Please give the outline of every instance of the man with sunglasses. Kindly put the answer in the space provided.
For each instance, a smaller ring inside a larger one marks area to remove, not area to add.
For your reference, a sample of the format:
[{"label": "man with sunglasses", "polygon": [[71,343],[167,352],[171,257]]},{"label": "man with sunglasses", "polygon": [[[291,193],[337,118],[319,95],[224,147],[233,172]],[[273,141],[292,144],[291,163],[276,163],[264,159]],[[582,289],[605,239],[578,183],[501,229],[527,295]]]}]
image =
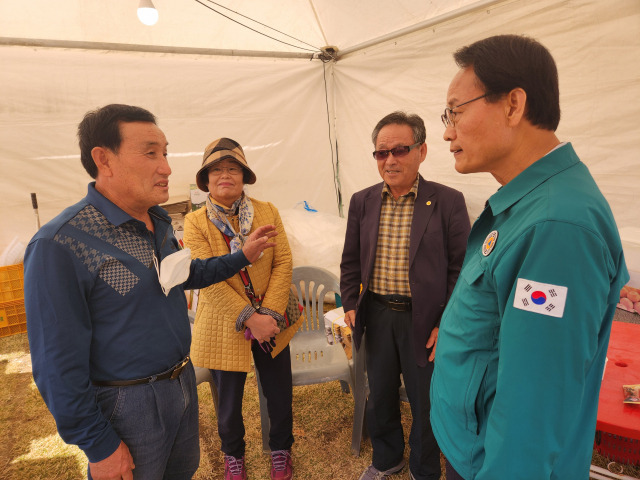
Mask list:
[{"label": "man with sunglasses", "polygon": [[617,229],[610,207],[570,143],[561,142],[554,134],[560,119],[558,77],[555,62],[547,49],[535,40],[523,36],[503,35],[481,40],[457,51],[453,56],[460,69],[449,86],[443,122],[458,173],[490,172],[501,185],[473,225],[459,281],[442,318],[431,391],[431,419],[434,432],[447,461],[447,480],[544,479],[587,479],[592,453],[599,393],[611,324],[621,288],[629,278]]},{"label": "man with sunglasses", "polygon": [[457,280],[463,259],[470,224],[463,194],[446,186],[425,180],[419,173],[419,167],[427,155],[426,132],[423,120],[418,116],[395,111],[379,121],[373,131],[374,157],[383,182],[356,193],[351,197],[341,268],[341,294],[346,323],[352,327],[355,346],[361,350],[364,334],[369,391],[367,406],[367,425],[373,448],[372,464],[360,475],[362,480],[381,479],[404,468],[404,439],[399,406],[399,391],[402,375],[413,418],[410,437],[410,477],[421,480],[441,478],[440,452],[431,430],[429,419],[429,388],[441,314]]}]

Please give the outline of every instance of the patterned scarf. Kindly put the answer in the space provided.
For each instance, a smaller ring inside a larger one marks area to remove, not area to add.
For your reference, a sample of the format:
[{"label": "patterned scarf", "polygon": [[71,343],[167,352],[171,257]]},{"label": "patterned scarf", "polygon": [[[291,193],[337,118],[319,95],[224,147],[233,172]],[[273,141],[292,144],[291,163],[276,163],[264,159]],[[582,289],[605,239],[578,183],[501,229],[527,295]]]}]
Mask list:
[{"label": "patterned scarf", "polygon": [[[230,252],[234,253],[242,249],[246,238],[250,231],[253,220],[254,212],[250,198],[243,192],[241,196],[232,204],[231,208],[227,209],[220,205],[214,204],[210,196],[207,196],[206,206],[208,218],[218,229],[222,233],[230,238]],[[227,216],[233,216],[238,211],[239,228],[240,232],[236,233],[233,227],[229,221]]]}]

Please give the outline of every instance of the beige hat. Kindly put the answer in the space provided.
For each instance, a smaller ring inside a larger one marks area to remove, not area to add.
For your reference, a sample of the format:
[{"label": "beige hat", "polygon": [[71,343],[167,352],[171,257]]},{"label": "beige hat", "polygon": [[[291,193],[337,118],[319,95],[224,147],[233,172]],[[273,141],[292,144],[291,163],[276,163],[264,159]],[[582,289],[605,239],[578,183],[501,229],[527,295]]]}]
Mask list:
[{"label": "beige hat", "polygon": [[209,191],[207,187],[208,181],[208,171],[211,166],[227,158],[235,161],[241,165],[244,171],[243,180],[244,184],[254,184],[256,181],[256,175],[249,167],[242,148],[236,141],[228,138],[220,138],[210,143],[206,148],[203,157],[202,166],[196,175],[196,182],[199,189],[205,192]]}]

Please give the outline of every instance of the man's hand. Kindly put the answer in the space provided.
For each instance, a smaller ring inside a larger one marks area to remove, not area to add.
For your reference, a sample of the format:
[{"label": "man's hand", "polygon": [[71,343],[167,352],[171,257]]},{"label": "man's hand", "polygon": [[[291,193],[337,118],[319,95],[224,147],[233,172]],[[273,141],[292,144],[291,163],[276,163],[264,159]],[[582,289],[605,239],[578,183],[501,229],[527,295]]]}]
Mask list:
[{"label": "man's hand", "polygon": [[280,332],[275,319],[268,315],[263,315],[256,312],[249,317],[245,322],[245,326],[251,330],[251,332],[257,341],[261,343],[269,340]]},{"label": "man's hand", "polygon": [[427,349],[433,347],[433,349],[428,359],[431,362],[433,362],[435,357],[437,340],[439,330],[438,326],[432,330],[432,331],[428,339],[426,346]]},{"label": "man's hand", "polygon": [[344,322],[351,328],[353,329],[355,325],[355,310],[350,310],[346,312],[345,313]]},{"label": "man's hand", "polygon": [[256,262],[265,248],[271,248],[276,246],[277,243],[269,242],[269,239],[277,235],[278,233],[275,229],[275,225],[265,225],[258,228],[252,233],[246,239],[242,250],[244,254],[251,263]]},{"label": "man's hand", "polygon": [[94,480],[133,480],[133,475],[132,471],[135,467],[132,457],[127,446],[122,441],[115,452],[105,459],[101,461],[93,463],[89,462],[89,466],[91,475]]}]

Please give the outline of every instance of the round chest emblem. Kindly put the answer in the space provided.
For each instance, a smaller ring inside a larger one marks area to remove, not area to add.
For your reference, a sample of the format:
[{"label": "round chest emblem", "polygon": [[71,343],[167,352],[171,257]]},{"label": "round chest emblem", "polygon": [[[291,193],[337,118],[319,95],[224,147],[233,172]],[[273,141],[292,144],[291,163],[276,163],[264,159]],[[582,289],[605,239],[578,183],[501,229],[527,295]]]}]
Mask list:
[{"label": "round chest emblem", "polygon": [[484,256],[488,256],[494,248],[496,244],[498,236],[498,230],[493,230],[495,231],[490,232],[486,238],[483,244],[482,249],[482,253]]}]

